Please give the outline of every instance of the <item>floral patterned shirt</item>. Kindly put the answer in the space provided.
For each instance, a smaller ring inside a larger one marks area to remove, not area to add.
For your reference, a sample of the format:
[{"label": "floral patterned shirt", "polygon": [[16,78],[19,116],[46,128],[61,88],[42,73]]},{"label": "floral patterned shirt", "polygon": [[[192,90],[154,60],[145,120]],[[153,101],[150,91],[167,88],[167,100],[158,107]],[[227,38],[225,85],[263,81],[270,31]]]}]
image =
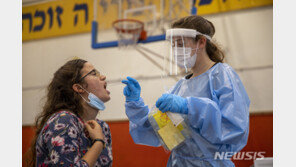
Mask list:
[{"label": "floral patterned shirt", "polygon": [[[84,126],[84,122],[79,117],[72,113],[67,111],[59,111],[51,116],[45,124],[39,135],[37,139],[36,145],[36,149],[37,159],[36,158],[37,167],[63,166],[80,167],[87,167],[89,166],[85,160],[81,159],[88,150],[92,145],[92,142],[89,136],[87,131]],[[112,145],[110,129],[107,123],[103,121],[96,119],[102,128],[106,145],[105,149],[103,149],[96,162],[95,167],[111,167],[113,162],[112,149]]]}]

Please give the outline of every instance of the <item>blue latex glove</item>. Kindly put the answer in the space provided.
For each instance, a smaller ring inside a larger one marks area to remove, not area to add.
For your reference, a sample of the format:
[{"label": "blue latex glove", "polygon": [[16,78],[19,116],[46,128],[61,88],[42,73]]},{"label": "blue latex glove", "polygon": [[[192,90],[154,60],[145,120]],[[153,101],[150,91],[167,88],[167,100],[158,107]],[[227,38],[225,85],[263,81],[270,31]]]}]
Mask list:
[{"label": "blue latex glove", "polygon": [[177,95],[171,94],[164,94],[157,100],[156,105],[156,107],[162,112],[166,112],[168,111],[176,113],[187,114],[188,114],[188,112],[187,99]]},{"label": "blue latex glove", "polygon": [[141,88],[137,80],[128,76],[127,79],[128,80],[122,80],[122,83],[126,84],[125,88],[124,88],[123,92],[126,97],[126,101],[138,101],[140,98]]}]

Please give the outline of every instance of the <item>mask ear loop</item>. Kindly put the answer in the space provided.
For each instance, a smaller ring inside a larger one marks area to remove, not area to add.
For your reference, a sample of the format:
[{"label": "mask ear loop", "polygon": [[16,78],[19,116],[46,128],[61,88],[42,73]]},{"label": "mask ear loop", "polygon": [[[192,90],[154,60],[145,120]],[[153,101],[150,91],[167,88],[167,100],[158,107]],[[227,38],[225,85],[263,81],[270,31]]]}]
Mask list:
[{"label": "mask ear loop", "polygon": [[200,48],[197,46],[198,42],[197,40],[196,48],[191,50],[195,50],[195,54],[197,54],[197,50]]},{"label": "mask ear loop", "polygon": [[[78,93],[83,99],[84,101],[89,102],[90,102],[90,100],[88,101],[79,93]],[[79,86],[89,94],[89,92],[80,85]]]},{"label": "mask ear loop", "polygon": [[[212,42],[212,38],[208,35],[200,33],[201,32],[196,31],[196,36],[199,35],[203,36],[211,42]],[[196,47],[195,51],[197,55],[197,50],[200,48],[198,47]],[[197,40],[197,42],[198,42],[198,41]]]}]

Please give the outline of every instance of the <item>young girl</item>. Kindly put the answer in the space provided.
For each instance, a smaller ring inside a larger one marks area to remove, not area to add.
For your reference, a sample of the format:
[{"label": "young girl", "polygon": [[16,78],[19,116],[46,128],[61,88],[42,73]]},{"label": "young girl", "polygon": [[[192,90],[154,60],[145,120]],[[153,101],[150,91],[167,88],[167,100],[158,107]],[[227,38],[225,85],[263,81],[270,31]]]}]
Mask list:
[{"label": "young girl", "polygon": [[69,61],[55,72],[54,76],[47,89],[47,100],[43,108],[43,112],[37,117],[36,124],[36,135],[31,148],[32,154],[32,160],[30,166],[35,166],[39,167],[48,166],[100,166],[108,167],[112,166],[112,153],[111,136],[109,126],[103,121],[96,119],[96,116],[100,110],[104,110],[104,103],[110,100],[110,92],[106,89],[107,85],[105,81],[106,77],[102,75],[87,61],[79,59]]},{"label": "young girl", "polygon": [[[168,30],[166,36],[170,38],[173,47],[175,60],[180,68],[191,68],[192,73],[179,80],[169,92],[164,94],[157,100],[156,105],[162,113],[168,111],[181,114],[186,119],[191,131],[191,137],[185,140],[184,144],[178,146],[172,150],[167,165],[169,167],[214,166],[225,167],[235,166],[229,158],[234,154],[242,149],[246,145],[249,131],[249,107],[250,101],[242,83],[236,73],[228,64],[222,63],[224,56],[223,52],[213,43],[212,38],[215,32],[214,26],[211,22],[200,16],[190,16],[180,19],[172,24],[172,29]],[[140,96],[141,88],[138,82],[129,76],[126,80],[121,81],[127,85],[124,89],[124,94],[126,97],[126,113],[130,121],[130,133],[135,143],[153,146],[160,146],[160,142],[148,120],[149,109]],[[186,55],[176,51],[179,49],[174,47],[184,47],[190,54]],[[228,155],[226,159],[216,155]],[[184,35],[181,41],[178,36]]]}]

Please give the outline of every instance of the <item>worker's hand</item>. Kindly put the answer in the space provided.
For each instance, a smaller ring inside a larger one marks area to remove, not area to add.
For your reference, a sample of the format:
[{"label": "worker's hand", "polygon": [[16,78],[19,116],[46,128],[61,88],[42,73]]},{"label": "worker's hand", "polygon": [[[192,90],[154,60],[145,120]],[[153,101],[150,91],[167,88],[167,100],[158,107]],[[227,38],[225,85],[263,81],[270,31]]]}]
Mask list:
[{"label": "worker's hand", "polygon": [[92,140],[96,139],[100,139],[104,140],[104,134],[103,134],[101,126],[94,120],[90,120],[86,122],[85,125],[86,128],[89,133],[89,135]]},{"label": "worker's hand", "polygon": [[161,112],[165,112],[169,111],[171,112],[184,114],[188,114],[188,108],[187,103],[188,105],[187,99],[177,95],[171,94],[164,94],[157,100],[156,105],[156,106]]},{"label": "worker's hand", "polygon": [[125,88],[124,88],[123,92],[126,98],[126,101],[138,101],[140,98],[141,88],[137,80],[133,78],[129,77],[127,77],[127,80],[122,80],[122,83],[126,84]]}]

